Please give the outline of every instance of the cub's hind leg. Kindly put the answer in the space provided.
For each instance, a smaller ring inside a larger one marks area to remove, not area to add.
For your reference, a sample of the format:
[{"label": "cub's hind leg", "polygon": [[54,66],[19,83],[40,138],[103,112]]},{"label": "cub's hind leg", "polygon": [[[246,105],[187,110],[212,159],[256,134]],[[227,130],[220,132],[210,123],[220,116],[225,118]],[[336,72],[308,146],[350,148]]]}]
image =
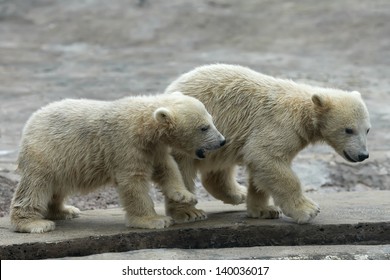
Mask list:
[{"label": "cub's hind leg", "polygon": [[52,195],[52,190],[45,180],[38,177],[23,175],[14,195],[11,205],[10,214],[11,224],[14,230],[18,232],[37,233],[52,231],[55,227],[55,222],[45,219],[48,212],[48,205]]},{"label": "cub's hind leg", "polygon": [[254,180],[252,171],[248,167],[249,171],[249,180],[247,202],[247,210],[248,216],[252,218],[269,219],[276,219],[280,217],[281,213],[278,207],[269,204],[270,200],[270,195],[266,189],[262,189],[260,185],[256,185]]},{"label": "cub's hind leg", "polygon": [[207,171],[201,171],[201,175],[202,183],[205,188],[211,195],[227,204],[237,205],[245,202],[247,194],[247,188],[237,183],[235,176],[235,168],[236,167],[232,166],[221,170]]}]

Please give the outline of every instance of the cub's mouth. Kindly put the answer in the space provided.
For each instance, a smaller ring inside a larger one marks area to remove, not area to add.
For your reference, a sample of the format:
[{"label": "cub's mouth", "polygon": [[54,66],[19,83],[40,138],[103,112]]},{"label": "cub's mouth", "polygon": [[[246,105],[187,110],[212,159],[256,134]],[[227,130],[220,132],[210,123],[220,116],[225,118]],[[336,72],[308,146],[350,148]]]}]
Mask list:
[{"label": "cub's mouth", "polygon": [[351,158],[346,151],[343,151],[344,156],[348,161],[356,163],[357,161]]},{"label": "cub's mouth", "polygon": [[195,153],[197,158],[199,159],[203,159],[206,158],[206,153],[209,152],[219,149],[225,145],[226,144],[226,140],[225,138],[222,140],[217,144],[213,146],[209,146],[196,149]]},{"label": "cub's mouth", "polygon": [[205,152],[206,152],[205,149],[197,149],[195,153],[198,159],[204,159],[206,157]]}]

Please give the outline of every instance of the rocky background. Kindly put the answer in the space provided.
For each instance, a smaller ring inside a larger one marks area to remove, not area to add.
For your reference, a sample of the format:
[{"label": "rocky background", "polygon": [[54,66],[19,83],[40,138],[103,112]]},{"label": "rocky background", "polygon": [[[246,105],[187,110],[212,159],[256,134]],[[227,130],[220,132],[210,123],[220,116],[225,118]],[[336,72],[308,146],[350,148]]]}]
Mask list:
[{"label": "rocky background", "polygon": [[[8,214],[9,205],[19,177],[15,172],[19,141],[24,123],[33,112],[49,102],[65,98],[85,98],[110,100],[137,94],[152,94],[164,91],[165,87],[179,75],[199,65],[219,62],[245,65],[266,74],[316,85],[360,91],[365,99],[371,115],[372,127],[369,137],[370,159],[360,164],[347,163],[326,145],[320,145],[307,148],[294,160],[294,166],[307,192],[355,191],[364,191],[389,189],[390,153],[389,133],[390,109],[390,2],[386,0],[361,1],[357,0],[331,1],[299,0],[248,0],[244,1],[224,0],[109,0],[0,0],[0,217]],[[89,195],[72,197],[69,202],[83,209],[118,207],[118,199],[114,188],[108,187]],[[199,199],[213,200],[198,183]],[[245,171],[239,168],[237,179],[245,183]],[[152,196],[157,200],[163,199],[159,193],[152,189]]]}]

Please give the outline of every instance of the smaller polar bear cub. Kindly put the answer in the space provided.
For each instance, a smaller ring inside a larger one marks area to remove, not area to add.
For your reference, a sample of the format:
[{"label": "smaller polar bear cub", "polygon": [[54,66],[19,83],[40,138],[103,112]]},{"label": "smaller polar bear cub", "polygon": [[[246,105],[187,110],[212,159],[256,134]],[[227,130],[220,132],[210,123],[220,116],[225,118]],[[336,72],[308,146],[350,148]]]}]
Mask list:
[{"label": "smaller polar bear cub", "polygon": [[172,222],[171,217],[157,215],[152,200],[148,194],[150,181],[154,181],[161,189],[168,201],[195,204],[196,200],[195,196],[186,190],[178,167],[170,154],[170,146],[193,158],[205,158],[208,152],[225,145],[225,139],[213,124],[212,118],[202,103],[194,98],[177,93],[172,95],[163,95],[125,98],[115,101],[73,100],[69,99],[52,103],[33,114],[24,128],[18,162],[18,168],[21,174],[21,179],[11,205],[11,223],[15,231],[37,233],[51,231],[56,227],[52,220],[73,218],[79,216],[79,209],[64,204],[66,197],[74,193],[87,193],[107,184],[114,184],[117,188],[122,205],[126,213],[127,226],[145,228],[161,228],[169,226]]}]

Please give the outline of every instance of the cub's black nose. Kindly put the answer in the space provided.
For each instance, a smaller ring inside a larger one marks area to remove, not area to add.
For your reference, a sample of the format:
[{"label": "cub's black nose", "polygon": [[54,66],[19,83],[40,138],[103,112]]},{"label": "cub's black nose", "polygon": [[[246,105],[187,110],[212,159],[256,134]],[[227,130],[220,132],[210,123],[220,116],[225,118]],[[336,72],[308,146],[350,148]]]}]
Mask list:
[{"label": "cub's black nose", "polygon": [[225,145],[226,143],[226,139],[225,139],[221,141],[220,140],[220,145],[221,147]]},{"label": "cub's black nose", "polygon": [[369,158],[369,154],[367,153],[363,153],[365,154],[360,154],[358,155],[358,159],[360,162],[365,160],[365,159]]}]

